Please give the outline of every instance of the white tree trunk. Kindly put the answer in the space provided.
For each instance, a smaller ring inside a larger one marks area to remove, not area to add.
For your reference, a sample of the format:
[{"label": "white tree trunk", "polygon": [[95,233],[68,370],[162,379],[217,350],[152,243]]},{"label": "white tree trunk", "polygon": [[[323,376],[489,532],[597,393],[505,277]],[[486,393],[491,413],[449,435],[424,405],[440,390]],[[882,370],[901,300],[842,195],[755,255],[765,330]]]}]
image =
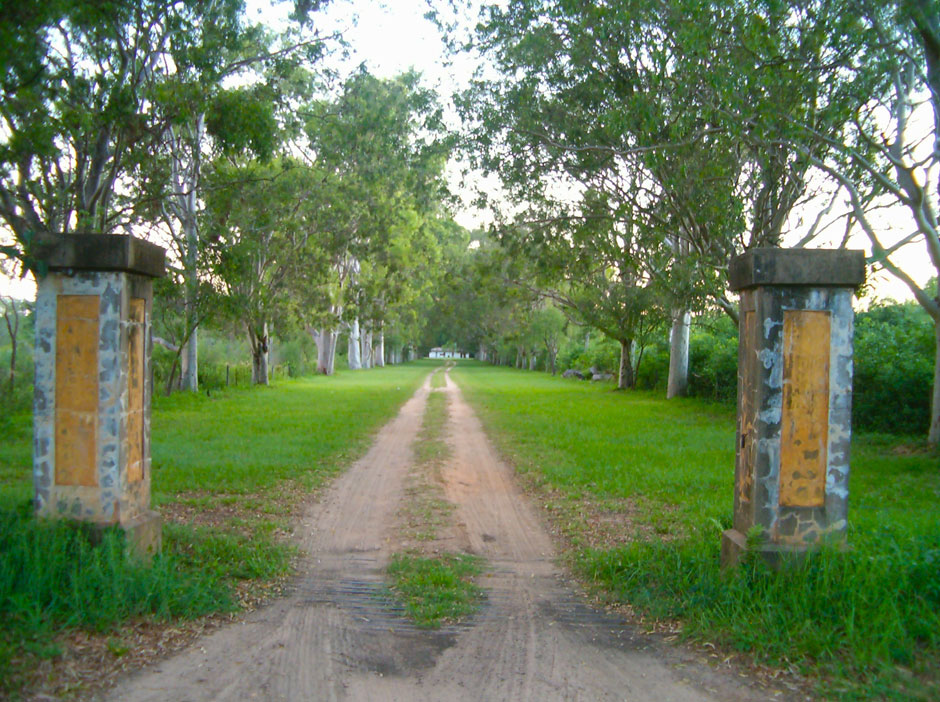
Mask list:
[{"label": "white tree trunk", "polygon": [[361,367],[367,369],[372,367],[372,334],[370,330],[363,330],[361,333]]},{"label": "white tree trunk", "polygon": [[194,392],[198,391],[198,353],[197,349],[198,341],[198,328],[193,328],[181,355],[181,389]]},{"label": "white tree trunk", "polygon": [[529,371],[535,371],[537,364],[537,355],[533,351],[529,358]]},{"label": "white tree trunk", "polygon": [[182,355],[181,385],[183,390],[198,392],[198,315],[196,310],[198,291],[198,284],[195,252],[198,242],[195,226],[187,227],[187,261],[186,265],[185,322],[190,333]]},{"label": "white tree trunk", "polygon": [[269,353],[262,351],[253,355],[252,376],[252,383],[258,385],[269,385]]},{"label": "white tree trunk", "polygon": [[354,319],[350,324],[349,328],[348,351],[348,365],[349,369],[354,370],[361,369],[360,348],[360,332],[358,319]]},{"label": "white tree trunk", "polygon": [[326,340],[327,347],[327,362],[326,366],[327,370],[326,375],[333,375],[335,370],[335,353],[339,335],[338,331],[328,331]]},{"label": "white tree trunk", "polygon": [[[199,242],[196,221],[195,192],[177,194],[179,209],[177,215],[183,223],[183,239],[185,247],[183,256],[184,284],[184,322],[186,329],[190,334],[181,356],[181,372],[180,385],[183,390],[198,392],[198,313],[197,309],[199,284],[197,267]],[[185,187],[195,189],[195,181],[185,184]]]},{"label": "white tree trunk", "polygon": [[384,367],[385,365],[384,332],[379,332],[374,354],[374,363],[375,367]]},{"label": "white tree trunk", "polygon": [[689,311],[680,311],[674,315],[670,341],[670,361],[667,388],[667,398],[686,396],[688,389],[689,338],[691,316]]},{"label": "white tree trunk", "polygon": [[333,372],[333,354],[335,350],[335,342],[336,336],[332,331],[325,329],[315,329],[307,327],[309,332],[317,348],[317,367],[316,371],[318,374],[331,375]]},{"label": "white tree trunk", "polygon": [[201,149],[205,131],[205,114],[199,114],[194,122],[168,132],[171,148],[171,186],[173,193],[167,204],[170,211],[180,221],[182,228],[182,239],[178,242],[181,249],[184,280],[184,323],[190,335],[181,358],[181,388],[190,391],[198,391],[198,359],[197,328],[199,321],[197,306],[199,293],[198,254],[200,245],[197,222],[198,212],[198,202],[197,195],[200,181]]}]

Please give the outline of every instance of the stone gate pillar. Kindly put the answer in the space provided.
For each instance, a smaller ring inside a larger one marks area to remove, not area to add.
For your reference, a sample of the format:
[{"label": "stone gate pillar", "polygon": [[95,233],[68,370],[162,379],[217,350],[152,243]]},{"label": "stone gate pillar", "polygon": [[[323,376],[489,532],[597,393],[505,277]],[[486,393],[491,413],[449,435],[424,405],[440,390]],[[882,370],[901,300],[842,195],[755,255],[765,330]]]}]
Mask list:
[{"label": "stone gate pillar", "polygon": [[782,553],[801,553],[823,542],[844,543],[847,521],[853,354],[853,291],[865,281],[865,263],[862,251],[755,248],[731,260],[729,271],[732,290],[740,292],[737,426],[733,528],[723,533],[721,559],[724,566],[736,564],[747,547],[747,533],[756,526],[762,532],[756,546],[770,563],[777,564]]},{"label": "stone gate pillar", "polygon": [[37,282],[34,413],[34,480],[36,512],[40,517],[65,517],[104,526],[118,525],[126,531],[129,545],[139,554],[153,554],[161,548],[161,518],[150,507],[151,460],[150,453],[152,278],[164,275],[164,248],[125,235],[65,235],[60,243],[41,254],[49,272]]}]

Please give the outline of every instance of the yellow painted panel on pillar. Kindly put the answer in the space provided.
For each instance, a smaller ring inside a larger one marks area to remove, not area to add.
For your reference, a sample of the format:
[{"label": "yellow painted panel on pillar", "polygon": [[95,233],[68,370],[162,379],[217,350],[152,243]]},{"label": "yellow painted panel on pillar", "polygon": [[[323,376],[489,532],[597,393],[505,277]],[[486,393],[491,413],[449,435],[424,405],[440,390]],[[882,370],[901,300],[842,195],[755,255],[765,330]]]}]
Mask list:
[{"label": "yellow painted panel on pillar", "polygon": [[129,482],[137,482],[143,479],[143,415],[144,393],[144,329],[145,301],[140,298],[131,298],[130,302],[128,332],[128,410],[126,424],[126,442],[127,477]]},{"label": "yellow painted panel on pillar", "polygon": [[97,486],[98,356],[99,334],[99,296],[60,295],[57,299],[56,358],[55,457],[55,481],[57,485]]},{"label": "yellow painted panel on pillar", "polygon": [[824,311],[788,310],[784,313],[783,385],[780,460],[780,505],[794,507],[820,507],[825,505],[828,430],[830,338],[831,327],[830,313]]}]

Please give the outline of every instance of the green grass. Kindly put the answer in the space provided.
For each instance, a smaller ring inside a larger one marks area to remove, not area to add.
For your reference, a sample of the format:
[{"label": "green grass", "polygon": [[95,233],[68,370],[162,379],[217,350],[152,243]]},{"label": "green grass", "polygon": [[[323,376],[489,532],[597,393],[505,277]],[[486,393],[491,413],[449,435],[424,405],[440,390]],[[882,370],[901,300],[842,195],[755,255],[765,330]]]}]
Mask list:
[{"label": "green grass", "polygon": [[287,529],[293,508],[309,491],[321,485],[365,451],[374,432],[394,414],[430,370],[425,365],[409,365],[278,382],[274,387],[175,395],[155,400],[152,425],[153,503],[167,514],[192,514],[184,523],[165,523],[163,554],[147,569],[127,557],[116,533],[95,544],[84,531],[65,524],[39,523],[30,516],[32,419],[26,414],[0,417],[4,439],[0,446],[0,642],[0,691],[14,694],[38,658],[54,656],[61,652],[55,638],[72,626],[109,631],[130,617],[145,616],[160,618],[192,617],[233,608],[242,588],[285,577],[296,549],[277,534]]},{"label": "green grass", "polygon": [[484,596],[483,590],[472,582],[472,578],[482,572],[482,564],[479,558],[468,554],[446,554],[433,558],[426,558],[410,554],[397,554],[392,559],[387,570],[392,597],[404,606],[407,616],[422,628],[437,629],[444,623],[456,623],[469,616],[479,608]]},{"label": "green grass", "polygon": [[0,613],[3,619],[3,634],[0,638],[0,692],[14,693],[22,683],[21,677],[36,658],[54,657],[62,652],[53,638],[56,633],[72,626],[105,632],[131,617],[146,615],[160,619],[193,617],[234,608],[231,591],[214,570],[200,567],[181,568],[182,563],[169,548],[148,566],[127,556],[122,531],[110,530],[101,535],[66,522],[41,522],[22,512],[0,512]]},{"label": "green grass", "polygon": [[427,370],[414,364],[361,371],[338,372],[334,377],[317,376],[279,383],[275,386],[214,392],[210,396],[179,393],[155,400],[153,423],[153,489],[157,504],[177,493],[216,492],[252,494],[285,480],[301,480],[306,487],[313,487],[360,455],[374,433],[414,391]]},{"label": "green grass", "polygon": [[[820,694],[833,699],[936,699],[940,694],[940,514],[940,461],[938,455],[885,436],[858,436],[853,444],[848,554],[824,553],[780,574],[771,572],[754,561],[727,575],[718,568],[720,531],[730,526],[733,494],[734,414],[729,409],[692,400],[667,400],[644,392],[618,393],[586,383],[473,364],[461,364],[453,374],[503,453],[529,478],[547,502],[562,503],[563,530],[572,542],[571,563],[584,576],[603,588],[612,600],[629,603],[648,616],[681,620],[684,635],[773,666],[794,667],[815,680]],[[619,500],[632,505],[627,543],[614,546],[594,545],[590,520],[567,518]]]}]

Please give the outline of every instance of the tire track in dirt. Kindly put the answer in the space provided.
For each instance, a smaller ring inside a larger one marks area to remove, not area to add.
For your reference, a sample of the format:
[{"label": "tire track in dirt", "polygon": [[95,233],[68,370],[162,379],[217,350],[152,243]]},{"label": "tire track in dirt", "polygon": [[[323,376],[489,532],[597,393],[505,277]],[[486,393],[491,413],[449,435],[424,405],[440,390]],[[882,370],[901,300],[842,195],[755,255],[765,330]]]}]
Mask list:
[{"label": "tire track in dirt", "polygon": [[124,702],[231,700],[534,700],[633,700],[678,701],[763,699],[764,695],[677,653],[657,648],[614,618],[586,607],[555,565],[551,539],[484,434],[481,425],[448,375],[446,388],[450,411],[448,434],[453,454],[441,470],[446,498],[456,505],[454,516],[461,542],[487,559],[491,570],[480,581],[489,595],[482,611],[470,622],[433,632],[417,630],[383,596],[382,578],[388,558],[398,545],[393,540],[403,483],[413,459],[411,445],[419,430],[430,386],[429,379],[379,433],[370,451],[335,482],[322,501],[308,508],[297,530],[308,559],[290,596],[200,640],[189,649],[119,684],[106,699]]}]

